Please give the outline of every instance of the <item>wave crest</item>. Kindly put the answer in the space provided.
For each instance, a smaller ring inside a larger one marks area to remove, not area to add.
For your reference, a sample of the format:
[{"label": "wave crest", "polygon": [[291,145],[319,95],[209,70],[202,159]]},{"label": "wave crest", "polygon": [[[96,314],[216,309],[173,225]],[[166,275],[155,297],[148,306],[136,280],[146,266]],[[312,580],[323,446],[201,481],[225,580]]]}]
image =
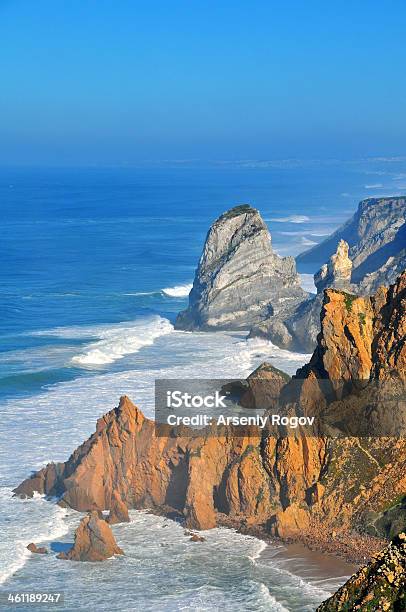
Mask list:
[{"label": "wave crest", "polygon": [[101,328],[93,334],[100,339],[99,340],[87,346],[87,350],[82,354],[74,356],[71,361],[76,365],[83,366],[93,366],[109,364],[130,354],[136,353],[143,347],[152,345],[157,338],[163,335],[170,334],[173,330],[173,326],[168,320],[158,316],[149,319],[137,321],[131,324],[114,325],[107,328]]},{"label": "wave crest", "polygon": [[193,285],[190,283],[187,284],[179,285],[162,289],[162,293],[170,297],[187,297],[189,294],[191,290]]}]

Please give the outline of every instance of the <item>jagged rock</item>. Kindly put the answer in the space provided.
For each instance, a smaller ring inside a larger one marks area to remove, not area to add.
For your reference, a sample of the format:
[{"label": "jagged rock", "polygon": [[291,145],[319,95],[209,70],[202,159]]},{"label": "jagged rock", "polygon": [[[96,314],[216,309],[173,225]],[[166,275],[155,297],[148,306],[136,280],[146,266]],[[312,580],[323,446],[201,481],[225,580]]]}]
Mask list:
[{"label": "jagged rock", "polygon": [[109,515],[106,521],[110,524],[114,524],[126,522],[130,522],[130,519],[127,506],[116,491],[113,491],[112,495]]},{"label": "jagged rock", "polygon": [[38,554],[47,554],[48,552],[48,550],[44,547],[37,547],[35,543],[30,543],[27,547],[28,550],[33,553]]},{"label": "jagged rock", "polygon": [[277,406],[278,401],[282,388],[289,382],[290,378],[287,374],[277,369],[269,363],[264,362],[253,372],[247,377],[247,388],[241,396],[238,403],[245,408],[264,409],[271,409]]},{"label": "jagged rock", "polygon": [[319,271],[314,277],[314,280],[318,293],[322,292],[326,288],[332,287],[344,289],[348,288],[351,280],[352,262],[348,255],[349,251],[349,247],[348,243],[341,239],[338,244],[336,252],[331,256],[328,264],[324,264]]},{"label": "jagged rock", "polygon": [[179,329],[192,330],[231,329],[249,329],[271,316],[282,320],[297,304],[305,299],[308,295],[301,289],[299,277],[296,272],[294,259],[290,257],[281,258],[273,251],[269,232],[258,211],[250,206],[237,206],[220,216],[213,224],[208,233],[196,273],[193,286],[189,298],[189,307],[178,315],[175,326]]},{"label": "jagged rock", "polygon": [[271,528],[271,533],[274,535],[284,539],[292,538],[308,528],[310,521],[309,513],[303,509],[296,503],[292,503],[289,507],[275,515]]},{"label": "jagged rock", "polygon": [[371,611],[400,611],[406,609],[406,533],[401,533],[381,552],[367,565],[360,568],[336,593],[317,608],[317,612],[342,612],[350,610]]},{"label": "jagged rock", "polygon": [[328,264],[324,264],[314,278],[318,293],[316,296],[312,296],[296,305],[294,311],[282,321],[274,317],[270,317],[260,324],[253,327],[250,333],[250,337],[257,336],[265,337],[282,348],[312,352],[317,344],[317,336],[320,331],[320,313],[323,301],[323,291],[327,288],[334,288],[352,290],[351,279],[352,262],[348,256],[349,246],[344,240],[340,240],[337,246],[336,252],[332,255]]},{"label": "jagged rock", "polygon": [[191,534],[190,541],[195,542],[204,542],[205,540],[205,538],[196,534]]},{"label": "jagged rock", "polygon": [[406,197],[387,197],[385,198],[371,198],[361,201],[357,211],[354,216],[323,242],[298,256],[296,260],[298,264],[310,264],[316,267],[325,263],[335,251],[340,240],[346,241],[350,245],[349,256],[353,265],[351,277],[351,282],[357,286],[360,293],[365,294],[370,294],[376,291],[382,285],[388,285],[395,282],[396,278],[402,273],[406,266]]},{"label": "jagged rock", "polygon": [[83,518],[75,533],[74,546],[67,552],[58,553],[57,557],[64,560],[85,561],[103,561],[115,555],[123,555],[123,552],[116,542],[110,527],[104,520],[100,519],[97,511],[93,511]]},{"label": "jagged rock", "polygon": [[[15,491],[17,495],[32,496],[35,491],[54,496],[60,496],[60,503],[80,511],[110,508],[114,491],[119,491],[122,499],[129,508],[152,508],[158,510],[170,508],[184,515],[186,526],[191,529],[208,529],[216,526],[216,512],[214,497],[218,506],[230,508],[233,512],[259,516],[270,510],[270,494],[263,494],[260,505],[256,499],[264,485],[266,477],[257,447],[260,436],[258,429],[252,428],[252,434],[239,438],[236,428],[224,428],[224,434],[192,438],[168,427],[168,437],[156,436],[154,422],[144,417],[141,411],[126,397],[122,397],[119,406],[98,420],[95,433],[74,452],[65,464],[50,464],[22,483]],[[234,496],[234,488],[230,492],[226,469],[232,464],[240,480],[240,487]],[[249,484],[250,492],[246,498],[245,483]]]},{"label": "jagged rock", "polygon": [[[117,407],[98,420],[96,432],[74,452],[66,463],[50,464],[26,480],[14,492],[29,497],[34,491],[51,496],[60,496],[62,503],[81,511],[111,508],[115,492],[129,508],[149,508],[159,513],[172,511],[185,518],[185,526],[190,529],[208,529],[217,526],[220,514],[246,525],[276,525],[277,532],[284,537],[295,531],[297,537],[312,542],[322,541],[325,548],[332,547],[327,534],[333,530],[352,541],[354,529],[384,538],[401,524],[405,511],[398,502],[406,493],[406,439],[395,435],[380,437],[350,435],[345,437],[288,435],[278,428],[272,431],[254,427],[243,433],[236,427],[223,427],[215,436],[204,430],[200,436],[190,437],[186,429],[167,428],[164,435],[156,435],[155,425],[124,396]],[[279,407],[288,413],[332,417],[332,424],[345,418],[356,427],[361,418],[371,418],[366,405],[361,405],[362,413],[356,413],[359,400],[375,385],[397,389],[397,385],[406,379],[406,349],[405,336],[406,312],[406,271],[394,285],[367,299],[334,289],[326,289],[321,318],[321,329],[317,347],[308,365],[303,368],[282,388]],[[391,422],[396,412],[386,403],[379,420]],[[352,387],[359,380],[361,386]],[[396,513],[387,511],[396,507]]]}]

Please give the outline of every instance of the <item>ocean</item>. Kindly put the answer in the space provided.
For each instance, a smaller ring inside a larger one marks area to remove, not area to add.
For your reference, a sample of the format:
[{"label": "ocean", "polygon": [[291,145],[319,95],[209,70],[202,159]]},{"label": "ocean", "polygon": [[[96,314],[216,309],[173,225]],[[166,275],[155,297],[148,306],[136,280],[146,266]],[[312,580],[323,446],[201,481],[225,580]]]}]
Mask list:
[{"label": "ocean", "polygon": [[[215,218],[235,204],[248,203],[259,209],[271,231],[274,248],[280,255],[294,255],[322,240],[355,212],[358,201],[368,196],[399,195],[406,190],[406,160],[377,159],[354,162],[245,162],[196,167],[180,164],[167,167],[61,169],[7,168],[0,169],[0,527],[3,541],[0,550],[0,592],[58,590],[66,594],[59,610],[200,610],[312,610],[344,581],[351,568],[342,562],[282,545],[270,545],[223,528],[207,532],[205,544],[190,543],[179,524],[144,512],[131,511],[131,524],[114,526],[114,534],[126,555],[100,564],[62,562],[51,553],[45,557],[32,555],[25,548],[30,541],[45,545],[55,553],[71,542],[80,516],[40,497],[19,501],[10,492],[26,475],[50,461],[63,461],[94,429],[98,417],[117,405],[120,395],[127,394],[149,416],[153,416],[154,378],[244,377],[265,359],[291,374],[310,357],[281,350],[264,340],[246,340],[244,333],[192,333],[173,331],[175,314],[184,307],[207,230]],[[304,287],[313,290],[312,269],[300,269]]]}]

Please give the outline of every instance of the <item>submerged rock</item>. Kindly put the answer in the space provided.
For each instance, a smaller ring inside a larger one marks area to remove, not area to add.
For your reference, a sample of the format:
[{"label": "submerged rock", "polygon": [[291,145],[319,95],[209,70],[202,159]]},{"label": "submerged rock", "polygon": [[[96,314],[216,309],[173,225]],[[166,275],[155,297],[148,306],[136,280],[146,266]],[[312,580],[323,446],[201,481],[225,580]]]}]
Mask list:
[{"label": "submerged rock", "polygon": [[205,540],[205,538],[194,533],[195,534],[191,534],[190,541],[195,542],[204,542]]},{"label": "submerged rock", "polygon": [[48,552],[48,550],[44,547],[37,547],[35,543],[30,543],[27,547],[27,548],[31,553],[40,554],[47,554]]},{"label": "submerged rock", "polygon": [[123,551],[118,547],[111,529],[104,519],[100,519],[97,511],[93,511],[83,518],[75,533],[74,546],[67,552],[62,552],[57,555],[59,559],[79,561],[103,561],[115,555],[124,555]]},{"label": "submerged rock", "polygon": [[208,233],[189,297],[189,307],[179,314],[176,321],[176,328],[188,330],[236,330],[241,329],[248,330],[270,316],[283,319],[300,302],[308,296],[300,287],[300,280],[292,257],[280,257],[273,251],[270,234],[258,211],[247,205],[235,207],[222,215],[214,222]]},{"label": "submerged rock", "polygon": [[406,533],[400,533],[383,551],[376,555],[368,565],[364,566],[345,583],[336,593],[317,608],[317,612],[342,612],[350,610],[392,612],[406,610]]}]

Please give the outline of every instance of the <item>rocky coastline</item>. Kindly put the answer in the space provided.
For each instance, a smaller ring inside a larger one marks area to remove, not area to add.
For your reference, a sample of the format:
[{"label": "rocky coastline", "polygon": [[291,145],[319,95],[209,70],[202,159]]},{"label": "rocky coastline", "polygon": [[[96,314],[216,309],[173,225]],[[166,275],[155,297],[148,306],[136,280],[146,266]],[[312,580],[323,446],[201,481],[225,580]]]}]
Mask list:
[{"label": "rocky coastline", "polygon": [[[284,426],[251,427],[225,426],[214,432],[210,427],[193,436],[187,427],[168,427],[157,436],[156,425],[126,396],[121,397],[119,406],[98,419],[95,432],[62,463],[50,463],[19,484],[13,493],[26,498],[38,493],[58,498],[58,504],[87,514],[79,524],[72,549],[59,555],[60,560],[100,561],[123,553],[115,541],[110,525],[129,521],[129,509],[139,509],[181,520],[192,542],[205,542],[196,531],[224,526],[266,541],[298,542],[309,548],[359,564],[378,561],[404,545],[399,534],[406,530],[406,418],[403,401],[406,379],[406,271],[402,271],[389,286],[380,286],[372,293],[364,293],[379,278],[389,278],[386,264],[372,272],[365,262],[381,262],[388,244],[398,246],[403,223],[381,225],[382,210],[403,208],[406,200],[398,199],[361,203],[357,223],[365,231],[356,242],[352,220],[333,252],[314,277],[318,295],[312,298],[301,289],[293,258],[281,258],[273,252],[269,233],[257,210],[247,206],[237,207],[221,216],[209,231],[190,296],[189,308],[178,316],[177,328],[190,330],[251,329],[250,335],[262,335],[287,348],[315,345],[310,361],[291,378],[266,362],[256,369],[239,389],[241,406],[297,417],[313,416],[325,425],[310,434],[302,429],[288,436]],[[374,249],[366,251],[364,238],[375,231]],[[359,580],[369,580],[375,571],[361,569]],[[319,610],[345,609],[332,600]],[[351,581],[342,593],[351,600]],[[34,553],[46,552],[32,543],[29,549]],[[402,251],[398,249],[397,262],[403,265]],[[394,537],[387,553],[379,552]],[[404,584],[404,576],[399,572],[398,584]],[[364,216],[372,223],[364,227]]]},{"label": "rocky coastline", "polygon": [[320,327],[320,315],[324,288],[334,288],[360,295],[367,295],[376,292],[379,286],[392,284],[406,267],[406,198],[366,199],[360,203],[356,214],[329,238],[296,258],[298,265],[311,265],[321,267],[314,275],[318,295],[307,294],[301,287],[294,260],[289,257],[279,257],[272,248],[271,236],[258,211],[247,205],[234,207],[219,217],[209,229],[190,294],[188,308],[179,314],[175,324],[177,329],[206,331],[220,329],[249,331],[249,337],[264,337],[283,349],[312,352],[315,348]]},{"label": "rocky coastline", "polygon": [[[95,433],[75,451],[66,463],[50,464],[20,484],[15,491],[18,496],[29,497],[36,492],[59,497],[61,504],[82,512],[110,510],[116,514],[118,506],[125,517],[127,508],[141,508],[182,517],[187,528],[195,530],[208,529],[220,524],[232,526],[251,534],[302,542],[353,560],[365,560],[367,550],[377,550],[395,527],[401,529],[406,517],[403,507],[398,505],[399,498],[406,490],[406,442],[402,439],[356,437],[332,439],[282,435],[282,431],[260,432],[255,426],[241,436],[236,428],[225,428],[215,436],[189,437],[186,429],[175,431],[169,427],[165,437],[156,436],[154,425],[128,398],[122,397],[118,407],[98,420]],[[322,394],[314,395],[314,381],[328,380],[334,386],[336,381],[364,380],[366,386],[371,381],[404,380],[406,373],[405,327],[406,323],[406,271],[390,289],[382,289],[372,298],[350,298],[348,293],[326,289],[322,314],[322,330],[312,359],[292,380],[284,381],[281,397],[286,409],[292,410],[292,384],[300,380],[300,406],[308,412],[324,409],[335,411],[337,406],[345,406],[349,398],[339,399],[342,390],[336,387],[337,399],[328,400]],[[263,396],[263,389],[251,380],[250,391]],[[271,380],[280,376],[278,372],[268,371]],[[322,532],[334,534],[330,541]],[[307,385],[312,393],[304,393]]]}]

